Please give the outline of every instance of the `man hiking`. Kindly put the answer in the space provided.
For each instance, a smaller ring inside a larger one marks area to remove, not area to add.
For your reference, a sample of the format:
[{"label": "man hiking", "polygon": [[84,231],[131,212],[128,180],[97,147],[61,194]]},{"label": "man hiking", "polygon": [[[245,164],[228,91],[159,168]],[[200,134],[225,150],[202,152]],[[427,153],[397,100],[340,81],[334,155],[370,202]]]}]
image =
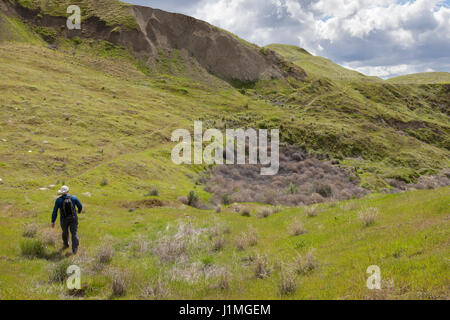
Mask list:
[{"label": "man hiking", "polygon": [[77,211],[75,207],[78,209],[78,213],[82,213],[82,205],[80,201],[74,196],[68,195],[69,187],[63,186],[58,192],[61,196],[55,200],[55,204],[52,215],[52,228],[54,228],[58,213],[58,210],[60,210],[60,222],[62,230],[63,249],[69,248],[69,244],[68,239],[70,230],[72,241],[72,248],[73,254],[76,254],[78,249],[79,244],[79,240],[77,235],[78,221]]}]

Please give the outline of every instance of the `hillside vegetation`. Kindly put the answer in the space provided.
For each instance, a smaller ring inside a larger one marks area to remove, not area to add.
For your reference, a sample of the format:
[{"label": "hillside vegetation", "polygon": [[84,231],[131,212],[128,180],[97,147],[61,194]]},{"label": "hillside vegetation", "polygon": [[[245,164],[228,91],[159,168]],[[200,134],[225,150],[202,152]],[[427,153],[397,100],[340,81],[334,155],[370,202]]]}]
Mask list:
[{"label": "hillside vegetation", "polygon": [[[449,187],[390,194],[401,183],[416,183],[449,167],[449,84],[393,84],[346,70],[331,63],[322,63],[298,48],[278,46],[270,47],[307,72],[305,78],[286,77],[245,83],[230,83],[204,69],[201,64],[186,63],[179,51],[161,52],[147,64],[130,49],[99,38],[80,37],[66,38],[54,27],[35,24],[3,9],[0,2],[0,144],[0,299],[74,298],[203,299],[207,298],[230,299],[376,299],[389,298],[448,299]],[[241,204],[211,202],[213,195],[207,191],[209,167],[203,166],[175,166],[170,159],[172,131],[179,128],[192,129],[194,120],[203,120],[205,128],[279,128],[283,142],[302,149],[314,158],[329,162],[311,168],[311,179],[323,169],[340,166],[340,179],[347,178],[370,194],[364,198],[338,202],[330,196],[329,203],[292,207],[250,202],[243,199]],[[48,228],[57,188],[66,183],[86,207],[80,218],[80,251],[75,257],[60,249],[60,230]],[[100,17],[113,26],[134,26],[134,21],[119,1],[79,1],[91,10],[90,15]],[[65,270],[70,263],[82,267],[82,290],[69,292],[64,285]],[[374,292],[366,288],[366,268],[371,265],[381,266],[384,290]],[[50,7],[49,1],[17,1],[20,5],[52,14],[62,15],[61,6]],[[105,15],[100,4],[112,5],[115,16]],[[272,55],[266,49],[252,47],[263,55]],[[342,79],[337,76],[341,71],[349,76]]]},{"label": "hillside vegetation", "polygon": [[426,73],[422,73],[400,76],[392,78],[386,80],[390,83],[409,84],[450,84],[450,73],[446,72],[428,72]]}]

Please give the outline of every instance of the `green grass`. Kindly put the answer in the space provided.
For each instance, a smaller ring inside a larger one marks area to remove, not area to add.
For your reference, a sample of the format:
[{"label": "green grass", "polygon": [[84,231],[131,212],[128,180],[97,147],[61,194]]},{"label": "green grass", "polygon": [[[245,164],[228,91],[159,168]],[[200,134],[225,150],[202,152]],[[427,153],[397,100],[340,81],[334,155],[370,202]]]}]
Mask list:
[{"label": "green grass", "polygon": [[43,14],[54,16],[59,16],[68,17],[67,8],[71,5],[77,5],[81,8],[82,20],[85,20],[91,17],[98,17],[109,26],[120,26],[127,30],[137,29],[138,26],[133,16],[129,13],[128,8],[130,5],[117,0],[61,0],[57,1],[45,0],[11,0],[26,8],[33,10],[39,10]]},{"label": "green grass", "polygon": [[[385,288],[379,295],[395,299],[414,298],[425,299],[448,298],[449,188],[391,195],[375,193],[365,199],[321,206],[317,217],[306,218],[305,208],[287,208],[264,219],[254,214],[244,217],[225,208],[220,213],[183,206],[177,199],[193,190],[203,203],[212,197],[197,183],[198,175],[206,169],[202,166],[175,166],[170,159],[172,130],[180,128],[192,128],[194,120],[203,120],[206,127],[281,127],[283,141],[303,146],[309,151],[326,154],[352,169],[368,187],[383,189],[389,176],[414,181],[420,174],[431,173],[449,165],[448,137],[449,133],[448,117],[437,106],[448,98],[442,85],[415,86],[391,84],[375,79],[361,80],[343,81],[312,74],[304,81],[266,81],[238,90],[219,80],[200,76],[193,78],[186,74],[176,52],[171,56],[161,55],[158,65],[151,67],[133,59],[127,50],[102,41],[56,39],[59,50],[48,49],[38,34],[16,19],[2,19],[0,50],[0,189],[0,299],[72,298],[63,285],[52,280],[61,278],[63,266],[72,263],[80,265],[85,296],[90,299],[111,297],[112,274],[126,268],[132,279],[124,298],[142,298],[142,286],[161,278],[172,298],[269,299],[279,298],[280,261],[289,265],[298,254],[304,255],[313,248],[319,268],[296,277],[297,289],[286,299],[360,299],[374,296],[365,287],[367,266],[380,265]],[[66,183],[85,205],[85,213],[80,216],[80,252],[75,258],[50,245],[38,259],[21,255],[21,242],[24,250],[48,232],[51,212],[58,187]],[[162,264],[152,250],[157,240],[173,236],[177,224],[190,222],[195,230],[200,230],[199,242],[186,248],[186,264]],[[229,270],[229,290],[217,288],[217,277],[188,279],[173,276],[197,274],[222,268]],[[267,279],[254,279],[253,264],[245,262],[249,256],[267,255],[272,271]],[[236,251],[234,239],[254,227],[259,243],[242,251]],[[110,264],[101,269],[94,265],[96,255],[106,242],[116,251]],[[365,207],[376,207],[379,213],[373,225],[364,228],[358,218],[359,210]],[[218,226],[231,232],[222,232],[225,244],[222,250],[212,251],[214,237],[209,237],[210,229]],[[23,239],[23,225],[31,223],[38,225],[37,240]],[[305,234],[293,238],[288,229],[295,219],[300,219],[306,230]],[[413,121],[428,124],[422,131],[406,127],[402,135],[394,125]],[[162,208],[147,205],[154,200],[162,201]],[[158,194],[149,198],[148,191],[158,189]],[[255,213],[260,205],[249,204]],[[395,285],[388,289],[390,279]]]},{"label": "green grass", "polygon": [[296,46],[288,45],[273,44],[266,47],[280,54],[288,60],[302,67],[310,76],[323,77],[329,78],[334,80],[347,81],[351,80],[364,81],[380,81],[381,79],[374,77],[369,77],[362,74],[361,73],[344,68],[334,63],[330,60],[319,56],[314,56],[305,50]]},{"label": "green grass", "polygon": [[10,17],[0,12],[0,42],[5,41],[10,41],[30,43],[36,45],[44,43],[39,37],[36,37],[36,34],[25,25],[18,19],[13,17]]},{"label": "green grass", "polygon": [[387,82],[391,83],[408,84],[450,84],[450,73],[446,72],[429,72],[425,73],[421,73],[401,76],[388,79]]},{"label": "green grass", "polygon": [[[445,107],[450,101],[447,87],[444,83],[414,84],[392,83],[351,71],[320,57],[314,57],[299,47],[282,45],[272,45],[268,47],[304,69],[310,80],[302,84],[294,84],[297,87],[293,90],[275,82],[260,89],[260,92],[249,92],[260,96],[263,91],[263,97],[291,112],[290,120],[281,121],[280,115],[276,122],[282,123],[286,140],[292,143],[303,145],[306,149],[319,150],[338,159],[345,158],[342,162],[360,170],[360,176],[368,186],[378,188],[383,186],[383,178],[394,178],[410,182],[415,180],[428,168],[432,171],[440,167],[448,167],[450,145],[449,136],[450,131],[448,111]],[[355,159],[361,154],[363,159]]]}]

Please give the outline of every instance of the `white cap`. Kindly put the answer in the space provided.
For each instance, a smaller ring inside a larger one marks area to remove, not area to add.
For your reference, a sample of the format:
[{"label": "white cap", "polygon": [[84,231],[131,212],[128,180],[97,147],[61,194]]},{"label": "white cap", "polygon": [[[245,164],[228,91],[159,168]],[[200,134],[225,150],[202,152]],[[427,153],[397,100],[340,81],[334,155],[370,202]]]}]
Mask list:
[{"label": "white cap", "polygon": [[62,186],[60,190],[59,189],[58,194],[62,194],[63,195],[68,193],[69,189],[69,187],[67,186]]}]

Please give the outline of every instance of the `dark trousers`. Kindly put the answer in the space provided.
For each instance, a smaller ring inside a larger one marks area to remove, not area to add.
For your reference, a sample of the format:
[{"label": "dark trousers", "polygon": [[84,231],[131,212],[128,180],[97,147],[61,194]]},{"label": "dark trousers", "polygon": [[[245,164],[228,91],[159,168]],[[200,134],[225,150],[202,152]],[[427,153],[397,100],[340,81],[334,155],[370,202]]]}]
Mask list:
[{"label": "dark trousers", "polygon": [[78,217],[73,217],[75,218],[63,218],[61,219],[62,237],[63,242],[66,247],[69,247],[69,231],[70,229],[72,244],[72,249],[73,251],[77,249],[79,245],[79,239],[77,234],[78,224]]}]

